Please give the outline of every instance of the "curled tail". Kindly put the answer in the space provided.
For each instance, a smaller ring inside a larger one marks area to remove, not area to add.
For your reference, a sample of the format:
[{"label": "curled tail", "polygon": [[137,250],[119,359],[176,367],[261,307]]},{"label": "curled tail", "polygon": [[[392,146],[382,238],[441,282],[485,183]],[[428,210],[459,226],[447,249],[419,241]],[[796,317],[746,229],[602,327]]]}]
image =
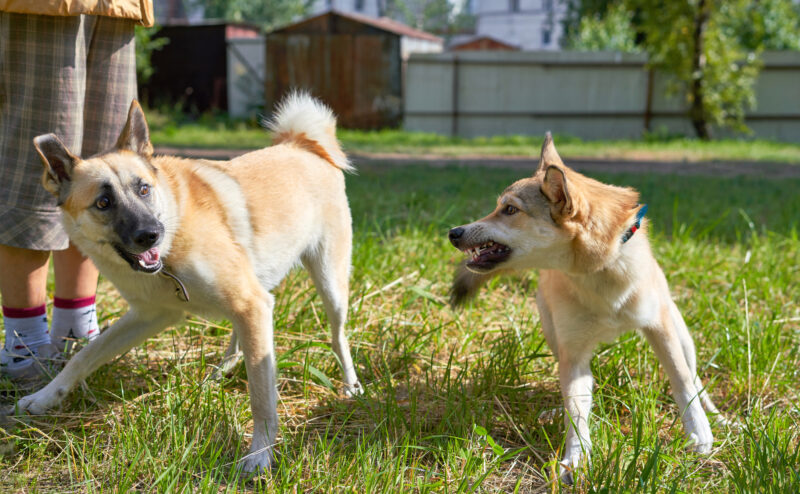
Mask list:
[{"label": "curled tail", "polygon": [[273,133],[273,144],[292,143],[317,155],[342,171],[353,172],[354,168],[341,148],[336,137],[336,119],[331,109],[321,102],[305,92],[295,91],[286,96],[279,104],[271,120],[264,120],[263,124]]}]

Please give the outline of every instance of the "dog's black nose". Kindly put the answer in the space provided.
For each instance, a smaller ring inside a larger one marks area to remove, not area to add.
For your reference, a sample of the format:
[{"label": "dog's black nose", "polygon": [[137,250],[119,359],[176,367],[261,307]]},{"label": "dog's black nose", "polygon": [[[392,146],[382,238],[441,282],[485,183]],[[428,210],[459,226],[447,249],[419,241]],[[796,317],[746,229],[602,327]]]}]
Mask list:
[{"label": "dog's black nose", "polygon": [[457,246],[459,239],[463,236],[465,229],[461,227],[455,227],[449,231],[448,237],[451,242],[454,246]]},{"label": "dog's black nose", "polygon": [[139,246],[142,248],[148,249],[154,246],[158,241],[160,237],[160,233],[155,230],[145,229],[141,229],[136,231],[133,236],[133,239],[137,246]]}]

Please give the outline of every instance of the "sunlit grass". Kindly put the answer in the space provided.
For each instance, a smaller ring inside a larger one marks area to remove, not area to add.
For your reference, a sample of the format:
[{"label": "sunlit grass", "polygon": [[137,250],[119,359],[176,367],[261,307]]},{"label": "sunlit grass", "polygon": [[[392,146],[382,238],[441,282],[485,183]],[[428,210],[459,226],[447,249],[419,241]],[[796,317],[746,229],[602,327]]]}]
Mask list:
[{"label": "sunlit grass", "polygon": [[[800,144],[750,139],[725,139],[706,142],[691,138],[670,136],[648,136],[638,139],[593,141],[557,134],[557,129],[553,129],[560,154],[570,158],[584,158],[677,161],[710,161],[719,160],[800,163]],[[404,154],[421,156],[430,155],[449,157],[490,156],[538,156],[543,136],[508,136],[460,138],[435,134],[388,129],[377,131],[365,131],[340,129],[338,136],[348,152],[367,154]],[[219,117],[205,116],[193,122],[156,111],[147,111],[155,146],[234,149],[257,149],[270,144],[265,131],[254,122],[233,121]]]},{"label": "sunlit grass", "polygon": [[[568,490],[551,479],[563,436],[557,367],[542,337],[534,301],[537,273],[494,280],[470,307],[455,313],[444,304],[452,272],[461,255],[447,243],[446,229],[487,213],[504,186],[525,173],[510,170],[374,166],[347,177],[355,234],[349,331],[355,362],[367,394],[348,400],[339,391],[339,371],[329,346],[324,311],[305,272],[293,271],[276,292],[275,323],[280,372],[279,464],[275,471],[251,482],[237,481],[230,467],[246,449],[252,427],[243,366],[222,383],[205,378],[222,354],[231,326],[190,316],[183,327],[170,330],[94,373],[51,417],[34,418],[10,432],[15,452],[0,459],[0,491],[102,492],[286,492],[544,492]],[[654,249],[696,341],[700,373],[718,406],[738,427],[714,426],[715,448],[709,457],[686,452],[677,408],[669,395],[668,381],[647,343],[633,333],[600,348],[591,366],[596,379],[592,432],[595,448],[592,466],[579,476],[575,492],[705,492],[800,492],[800,395],[800,237],[800,180],[629,175],[602,175],[599,179],[638,188],[649,208]],[[100,303],[101,319],[109,323],[124,312],[124,305],[107,282],[102,282]]]}]

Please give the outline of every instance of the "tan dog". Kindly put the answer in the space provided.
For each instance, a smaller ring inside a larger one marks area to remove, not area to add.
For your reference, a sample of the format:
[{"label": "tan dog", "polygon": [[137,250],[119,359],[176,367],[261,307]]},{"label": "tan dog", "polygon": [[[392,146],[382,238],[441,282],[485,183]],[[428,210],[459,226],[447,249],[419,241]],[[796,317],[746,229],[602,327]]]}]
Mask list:
[{"label": "tan dog", "polygon": [[627,330],[640,329],[650,343],[669,376],[675,400],[680,408],[687,437],[696,451],[706,453],[712,448],[713,436],[703,406],[709,413],[719,414],[697,377],[694,344],[681,315],[671,298],[665,277],[651,252],[638,193],[632,189],[606,185],[575,172],[563,164],[548,133],[543,146],[539,166],[533,177],[520,180],[508,187],[498,199],[495,211],[482,220],[450,230],[449,237],[454,246],[471,255],[456,275],[451,299],[456,306],[474,295],[482,283],[498,273],[539,268],[541,272],[536,300],[546,341],[559,362],[560,383],[565,406],[565,424],[567,432],[561,469],[563,480],[571,482],[573,469],[590,456],[591,446],[588,424],[592,401],[592,377],[589,363],[598,343],[611,341]]},{"label": "tan dog", "polygon": [[276,145],[222,163],[153,155],[147,125],[139,104],[133,101],[125,127],[114,150],[85,160],[72,155],[53,134],[38,136],[34,141],[44,163],[43,185],[58,198],[68,236],[115,286],[130,305],[130,311],[79,352],[45,388],[18,401],[18,410],[39,415],[58,404],[79,381],[113,358],[182,319],[185,311],[231,320],[234,329],[223,372],[233,365],[240,341],[247,371],[254,427],[251,449],[238,466],[246,472],[270,467],[278,424],[273,327],[274,298],[270,292],[293,266],[301,262],[307,268],[324,303],[332,328],[332,345],[342,367],[347,394],[361,392],[343,329],[347,313],[352,231],[343,172],[351,168],[335,137],[335,119],[328,108],[304,94],[294,94],[284,101],[270,125]]}]

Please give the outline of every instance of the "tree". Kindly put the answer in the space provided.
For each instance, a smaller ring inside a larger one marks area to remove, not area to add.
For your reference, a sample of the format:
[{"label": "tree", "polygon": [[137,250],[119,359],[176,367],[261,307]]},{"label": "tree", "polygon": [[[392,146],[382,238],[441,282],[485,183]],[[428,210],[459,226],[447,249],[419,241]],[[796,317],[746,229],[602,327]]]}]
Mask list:
[{"label": "tree", "polygon": [[748,130],[744,123],[745,110],[755,104],[754,84],[761,67],[760,54],[767,49],[800,49],[800,17],[798,7],[789,0],[671,0],[667,2],[654,2],[650,0],[570,0],[565,23],[565,46],[580,49],[631,51],[641,50],[648,53],[648,66],[672,77],[669,90],[686,94],[689,117],[699,138],[710,139],[713,126],[721,126],[744,132]]},{"label": "tree", "polygon": [[204,12],[204,17],[208,19],[221,19],[229,21],[255,23],[261,25],[266,31],[290,23],[296,19],[305,15],[310,7],[312,0],[184,0],[194,8],[202,8]]},{"label": "tree", "polygon": [[576,25],[570,27],[570,35],[565,37],[564,48],[573,50],[594,51],[605,51],[638,52],[642,50],[636,43],[636,31],[633,21],[633,13],[624,4],[620,3],[609,6],[604,12],[586,12]]},{"label": "tree", "polygon": [[135,48],[137,79],[139,86],[146,84],[155,71],[151,63],[151,55],[153,51],[158,50],[170,42],[166,37],[158,37],[156,33],[160,28],[157,26],[147,28],[139,25],[135,26]]},{"label": "tree", "polygon": [[744,123],[745,109],[755,105],[754,84],[761,66],[760,57],[761,48],[747,49],[730,26],[737,17],[744,15],[750,2],[746,0],[728,0],[724,2],[713,0],[676,0],[655,4],[647,0],[627,0],[628,4],[639,13],[640,29],[644,37],[642,46],[648,54],[650,67],[672,76],[671,89],[685,92],[689,106],[688,115],[699,139],[711,139],[713,125],[726,127],[742,132],[748,131]]},{"label": "tree", "polygon": [[754,51],[759,49],[770,50],[800,50],[800,4],[794,3],[790,0],[759,0],[749,4],[740,15],[730,18],[728,28],[736,32],[743,46]]},{"label": "tree", "polygon": [[422,30],[446,36],[467,31],[474,31],[475,17],[467,9],[468,0],[384,0],[382,15]]}]

